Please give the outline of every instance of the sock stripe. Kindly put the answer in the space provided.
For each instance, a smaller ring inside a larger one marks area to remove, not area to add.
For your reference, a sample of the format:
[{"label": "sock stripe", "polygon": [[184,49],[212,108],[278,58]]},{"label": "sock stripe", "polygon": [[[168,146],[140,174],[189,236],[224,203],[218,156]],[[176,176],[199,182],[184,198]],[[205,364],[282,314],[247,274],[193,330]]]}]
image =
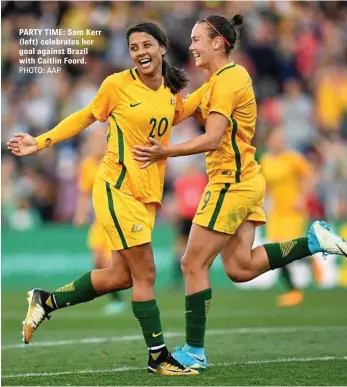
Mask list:
[{"label": "sock stripe", "polygon": [[290,252],[294,247],[296,245],[297,241],[293,240],[289,240],[291,241],[288,241],[280,243],[280,247],[283,257],[284,257],[288,256]]},{"label": "sock stripe", "polygon": [[211,299],[209,300],[205,300],[205,314],[207,315],[209,311],[211,304]]},{"label": "sock stripe", "polygon": [[294,261],[308,256],[311,254],[308,244],[308,237],[303,237],[292,240],[276,243],[272,243],[264,244],[263,246],[266,252],[269,262],[270,268],[273,270],[284,266]]},{"label": "sock stripe", "polygon": [[75,291],[75,286],[74,282],[72,282],[59,288],[54,291],[56,292],[68,292]]}]

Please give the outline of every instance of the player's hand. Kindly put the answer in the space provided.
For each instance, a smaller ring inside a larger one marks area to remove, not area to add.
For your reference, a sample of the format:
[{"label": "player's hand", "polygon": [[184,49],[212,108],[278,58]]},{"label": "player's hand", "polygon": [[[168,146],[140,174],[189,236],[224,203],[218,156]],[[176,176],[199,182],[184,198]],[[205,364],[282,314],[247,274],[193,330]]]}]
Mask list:
[{"label": "player's hand", "polygon": [[15,133],[11,139],[9,140],[7,144],[8,148],[14,155],[19,156],[25,156],[30,155],[36,153],[39,149],[38,143],[37,142],[35,138],[27,133]]},{"label": "player's hand", "polygon": [[156,140],[150,137],[149,140],[152,145],[149,147],[145,147],[136,145],[132,150],[133,155],[133,159],[139,162],[145,163],[139,168],[143,169],[148,167],[152,163],[162,159],[165,159],[166,157],[165,147]]}]

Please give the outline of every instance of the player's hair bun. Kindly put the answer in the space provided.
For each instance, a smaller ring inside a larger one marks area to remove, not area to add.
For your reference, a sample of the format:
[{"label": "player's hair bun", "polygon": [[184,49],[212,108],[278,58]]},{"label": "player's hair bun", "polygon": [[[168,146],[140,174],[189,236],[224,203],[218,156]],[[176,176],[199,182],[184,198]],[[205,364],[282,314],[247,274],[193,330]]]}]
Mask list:
[{"label": "player's hair bun", "polygon": [[243,16],[239,14],[235,14],[237,15],[234,15],[230,21],[230,24],[233,26],[239,27],[242,26],[243,22]]}]

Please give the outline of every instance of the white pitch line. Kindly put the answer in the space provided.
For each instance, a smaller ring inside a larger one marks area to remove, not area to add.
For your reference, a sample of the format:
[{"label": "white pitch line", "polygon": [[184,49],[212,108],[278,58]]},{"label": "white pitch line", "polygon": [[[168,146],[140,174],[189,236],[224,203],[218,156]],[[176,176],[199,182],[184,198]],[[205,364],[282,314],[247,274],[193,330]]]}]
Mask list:
[{"label": "white pitch line", "polygon": [[[129,371],[145,370],[145,367],[130,367],[124,366],[119,368],[109,369],[91,369],[71,371],[57,372],[29,373],[2,375],[2,378],[18,378],[54,376],[77,374],[84,374],[107,373],[113,373]],[[263,364],[276,363],[299,362],[328,361],[337,360],[347,360],[347,356],[340,357],[330,356],[323,356],[319,357],[288,358],[269,359],[257,360],[246,361],[242,362],[218,363],[212,363],[208,366],[215,367],[226,367],[234,365],[246,365]]]},{"label": "white pitch line", "polygon": [[[347,326],[303,326],[297,327],[253,327],[245,328],[223,329],[214,329],[205,331],[207,335],[242,334],[265,334],[270,333],[275,334],[301,332],[317,332],[334,331],[347,330]],[[92,337],[72,340],[48,341],[35,342],[28,345],[22,343],[16,344],[5,345],[1,347],[2,350],[30,348],[59,346],[81,344],[93,344],[109,342],[118,342],[144,340],[142,335],[128,335],[126,336],[96,337]],[[185,332],[168,332],[164,333],[164,337],[169,338],[185,336]]]}]

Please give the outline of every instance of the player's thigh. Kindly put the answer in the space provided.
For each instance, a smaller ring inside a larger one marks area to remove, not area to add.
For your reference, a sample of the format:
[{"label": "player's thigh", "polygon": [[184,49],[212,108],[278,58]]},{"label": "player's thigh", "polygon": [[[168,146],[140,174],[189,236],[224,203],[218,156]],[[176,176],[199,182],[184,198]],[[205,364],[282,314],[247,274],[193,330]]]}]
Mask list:
[{"label": "player's thigh", "polygon": [[113,187],[98,177],[94,183],[93,196],[93,203],[95,212],[98,222],[100,222],[104,228],[110,249],[118,251],[151,242],[151,235],[154,224],[155,212],[155,205],[146,205],[138,201],[131,196]]},{"label": "player's thigh", "polygon": [[222,261],[227,272],[233,269],[247,269],[249,262],[251,258],[251,253],[254,242],[255,236],[255,230],[256,226],[255,222],[251,221],[245,221],[240,225],[235,234],[231,236],[229,240],[221,252]]},{"label": "player's thigh", "polygon": [[118,273],[116,272],[127,273],[130,275],[130,270],[128,265],[126,261],[118,251],[112,251],[111,254],[110,262],[110,266],[109,266],[113,272]]},{"label": "player's thigh", "polygon": [[145,243],[145,244],[134,246],[127,249],[122,250],[118,252],[128,267],[132,278],[134,282],[143,282],[154,283],[155,279],[155,272],[156,274],[154,259],[153,251],[151,243]]},{"label": "player's thigh", "polygon": [[118,251],[111,251],[111,256],[109,260],[109,270],[111,271],[112,275],[117,277],[117,278],[121,279],[121,283],[122,281],[124,285],[124,288],[128,288],[132,286],[132,278],[131,274],[130,269],[126,261],[121,255]]},{"label": "player's thigh", "polygon": [[184,270],[193,266],[198,269],[207,268],[211,265],[213,261],[225,245],[230,237],[228,234],[216,231],[193,223],[188,240],[186,251],[182,260],[182,268]]}]

